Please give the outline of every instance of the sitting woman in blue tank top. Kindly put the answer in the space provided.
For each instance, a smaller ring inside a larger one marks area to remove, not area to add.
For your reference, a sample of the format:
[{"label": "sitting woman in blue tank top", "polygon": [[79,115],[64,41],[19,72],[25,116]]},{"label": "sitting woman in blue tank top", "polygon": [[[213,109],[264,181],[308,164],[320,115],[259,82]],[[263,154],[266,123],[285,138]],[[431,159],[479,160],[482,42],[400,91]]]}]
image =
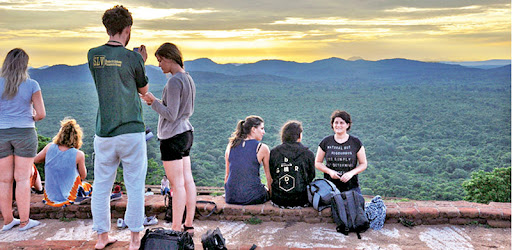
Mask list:
[{"label": "sitting woman in blue tank top", "polygon": [[249,116],[238,122],[236,130],[231,137],[225,153],[226,170],[225,181],[225,199],[227,204],[238,204],[242,205],[259,204],[266,202],[269,198],[267,190],[261,182],[260,175],[260,167],[263,163],[268,189],[270,190],[272,180],[270,176],[269,165],[270,150],[267,145],[260,142],[265,134],[263,118],[256,116]]},{"label": "sitting woman in blue tank top", "polygon": [[82,181],[87,175],[87,171],[85,165],[85,155],[83,151],[79,150],[82,144],[82,131],[76,120],[65,118],[61,123],[61,127],[58,133],[53,139],[53,143],[49,143],[45,148],[38,153],[34,160],[37,163],[45,162],[45,176],[44,203],[54,207],[60,207],[81,202],[88,199],[92,191],[91,184]]}]

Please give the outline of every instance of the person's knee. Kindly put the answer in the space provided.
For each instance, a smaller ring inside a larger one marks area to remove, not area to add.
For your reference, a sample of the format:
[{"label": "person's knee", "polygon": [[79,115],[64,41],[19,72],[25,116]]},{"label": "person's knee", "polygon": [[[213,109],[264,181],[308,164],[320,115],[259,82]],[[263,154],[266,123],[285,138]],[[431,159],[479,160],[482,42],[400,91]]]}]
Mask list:
[{"label": "person's knee", "polygon": [[30,173],[26,173],[16,172],[14,174],[14,180],[18,183],[16,184],[21,184],[25,182],[28,183],[30,183]]}]

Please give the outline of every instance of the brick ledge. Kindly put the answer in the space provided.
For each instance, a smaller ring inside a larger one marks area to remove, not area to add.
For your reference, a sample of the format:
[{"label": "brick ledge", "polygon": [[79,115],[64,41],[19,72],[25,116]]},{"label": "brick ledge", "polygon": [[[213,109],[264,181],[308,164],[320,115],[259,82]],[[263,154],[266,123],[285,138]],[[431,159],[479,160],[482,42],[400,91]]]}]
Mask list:
[{"label": "brick ledge", "polygon": [[[418,225],[425,225],[446,224],[461,225],[477,223],[488,225],[492,227],[511,228],[511,203],[504,203],[492,202],[488,204],[475,203],[464,201],[414,201],[402,202],[384,201],[387,208],[386,223],[399,223],[399,217],[412,221]],[[246,205],[248,206],[226,204],[222,196],[198,196],[198,200],[205,200],[214,201],[217,205],[217,211],[211,216],[205,219],[197,215],[197,219],[242,221],[255,217],[265,221],[285,222],[283,221],[314,223],[333,222],[330,207],[320,212],[311,207],[300,209],[283,209],[272,206],[269,202],[258,205]],[[92,218],[90,204],[74,205],[63,208],[54,208],[42,203],[42,195],[32,195],[31,202],[31,219],[42,219],[49,218],[53,219],[66,218],[74,218],[83,219]],[[165,211],[164,197],[160,195],[145,196],[145,205],[146,215],[157,215],[158,219],[163,219]],[[127,202],[127,198],[124,194],[122,199],[111,203],[112,219],[123,217]],[[213,209],[213,205],[197,204],[200,211],[208,212]],[[17,218],[17,212],[15,208],[15,215]]]}]

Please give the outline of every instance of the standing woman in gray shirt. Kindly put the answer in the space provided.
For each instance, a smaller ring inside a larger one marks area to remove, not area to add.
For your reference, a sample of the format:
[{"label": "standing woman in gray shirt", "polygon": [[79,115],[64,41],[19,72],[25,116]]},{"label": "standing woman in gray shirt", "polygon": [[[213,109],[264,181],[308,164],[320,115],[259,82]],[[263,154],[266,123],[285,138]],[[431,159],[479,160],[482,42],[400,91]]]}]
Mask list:
[{"label": "standing woman in gray shirt", "polygon": [[177,46],[171,43],[164,43],[157,50],[155,54],[163,73],[171,73],[172,77],[168,81],[163,90],[162,96],[162,100],[158,100],[150,91],[141,98],[154,110],[159,114],[158,131],[158,137],[160,141],[161,158],[173,192],[172,206],[173,214],[172,230],[180,231],[182,218],[186,206],[187,210],[186,219],[183,226],[183,230],[193,234],[194,230],[193,225],[193,220],[195,212],[196,198],[196,187],[193,178],[191,168],[191,163],[189,154],[193,141],[193,126],[189,123],[189,118],[193,113],[194,109],[195,89],[194,81],[184,69],[182,55]]},{"label": "standing woman in gray shirt", "polygon": [[[19,225],[18,230],[23,231],[40,224],[40,222],[29,219],[30,207],[30,179],[31,171],[37,151],[38,141],[34,123],[44,118],[46,113],[40,87],[37,81],[30,79],[28,73],[28,67],[29,55],[22,49],[17,48],[8,52],[1,69],[0,78],[0,199],[0,208],[4,224],[1,231],[7,231]],[[12,208],[13,180],[16,181],[15,195],[20,219],[13,218]]]}]

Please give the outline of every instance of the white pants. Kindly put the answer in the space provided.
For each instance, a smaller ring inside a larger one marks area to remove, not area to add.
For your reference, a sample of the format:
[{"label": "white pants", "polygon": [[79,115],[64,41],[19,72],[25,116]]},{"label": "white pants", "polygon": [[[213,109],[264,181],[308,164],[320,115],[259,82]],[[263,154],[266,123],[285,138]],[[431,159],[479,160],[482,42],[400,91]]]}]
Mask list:
[{"label": "white pants", "polygon": [[145,181],[147,169],[147,153],[145,137],[145,132],[125,134],[113,137],[103,137],[95,136],[94,141],[94,149],[95,153],[94,166],[94,178],[91,205],[93,220],[93,230],[100,234],[110,231],[111,223],[111,216],[110,197],[113,184],[115,180],[117,169],[120,162],[122,162],[124,183],[127,191],[128,199],[124,220],[131,232],[139,232],[143,230],[144,210],[144,203]]}]

